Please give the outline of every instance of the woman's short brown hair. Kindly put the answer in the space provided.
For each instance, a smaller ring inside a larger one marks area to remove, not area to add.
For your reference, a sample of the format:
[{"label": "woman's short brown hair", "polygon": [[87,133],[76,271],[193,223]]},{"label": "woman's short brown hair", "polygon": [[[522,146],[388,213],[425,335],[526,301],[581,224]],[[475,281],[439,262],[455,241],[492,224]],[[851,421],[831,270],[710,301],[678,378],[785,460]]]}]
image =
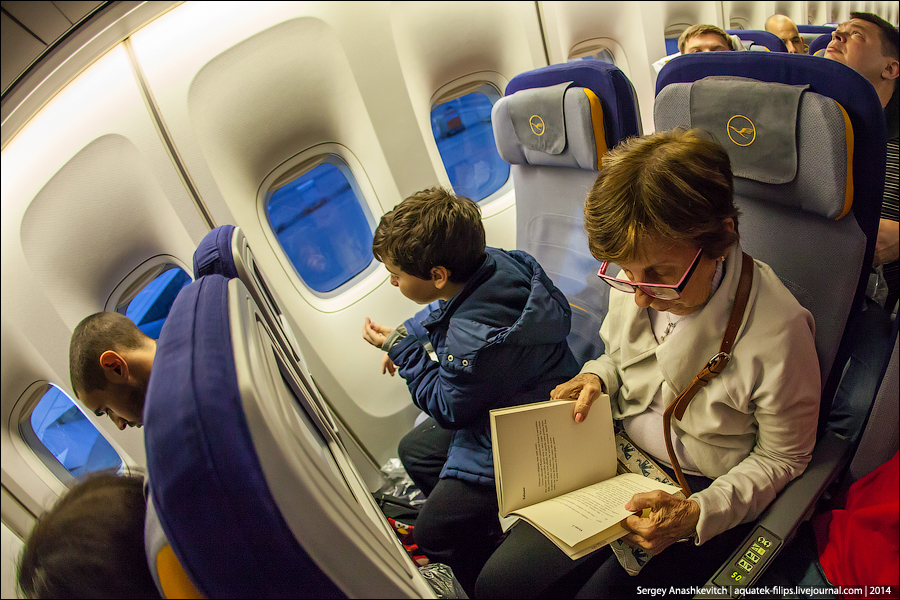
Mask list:
[{"label": "woman's short brown hair", "polygon": [[[676,129],[628,139],[603,157],[599,176],[587,197],[584,211],[590,251],[598,260],[618,263],[635,258],[642,239],[649,238],[690,242],[703,249],[708,258],[720,258],[738,239],[738,211],[733,202],[733,179],[728,154],[718,143],[711,141],[699,130]],[[734,221],[734,232],[730,231],[725,222],[729,218]]]},{"label": "woman's short brown hair", "polygon": [[481,265],[485,251],[486,239],[479,206],[473,201],[444,189],[435,187],[418,192],[407,198],[383,216],[374,234],[373,245],[373,254],[378,261],[390,260],[406,273],[422,279],[430,280],[432,267],[442,266],[448,269],[450,282],[464,283]]}]

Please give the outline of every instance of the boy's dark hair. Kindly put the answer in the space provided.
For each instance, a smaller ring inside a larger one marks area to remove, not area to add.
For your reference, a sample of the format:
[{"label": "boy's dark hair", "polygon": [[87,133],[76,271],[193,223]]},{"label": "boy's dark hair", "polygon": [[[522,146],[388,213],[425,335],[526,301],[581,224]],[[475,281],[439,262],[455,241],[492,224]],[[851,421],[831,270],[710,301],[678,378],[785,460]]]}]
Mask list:
[{"label": "boy's dark hair", "polygon": [[900,59],[900,34],[898,34],[898,29],[877,15],[865,12],[850,12],[851,19],[858,19],[870,22],[878,26],[881,31],[882,45],[882,55],[896,59]]},{"label": "boy's dark hair", "polygon": [[121,476],[109,471],[93,474],[75,484],[37,523],[26,542],[18,567],[18,586],[26,598],[160,598],[147,563],[144,540],[146,502],[143,491],[143,479],[138,476]]},{"label": "boy's dark hair", "polygon": [[74,392],[78,394],[106,388],[107,381],[99,360],[101,355],[108,350],[139,349],[151,339],[138,329],[131,319],[118,313],[107,311],[93,314],[82,320],[76,327],[71,337],[69,353],[70,377]]},{"label": "boy's dark hair", "polygon": [[406,273],[422,279],[431,280],[431,268],[442,266],[448,269],[450,282],[465,283],[481,264],[485,253],[486,239],[479,205],[466,197],[459,197],[444,189],[435,187],[418,192],[405,199],[391,211],[384,215],[375,231],[373,241],[373,254],[378,261],[390,260]]}]

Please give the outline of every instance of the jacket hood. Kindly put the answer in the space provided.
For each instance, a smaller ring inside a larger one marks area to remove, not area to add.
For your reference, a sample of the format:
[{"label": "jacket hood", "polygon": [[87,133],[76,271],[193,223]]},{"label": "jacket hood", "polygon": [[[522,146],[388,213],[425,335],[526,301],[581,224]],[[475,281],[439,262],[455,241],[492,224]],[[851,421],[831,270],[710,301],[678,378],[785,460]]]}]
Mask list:
[{"label": "jacket hood", "polygon": [[[461,356],[468,354],[467,350],[478,350],[500,343],[527,346],[560,343],[569,333],[571,325],[571,308],[562,292],[556,287],[535,259],[523,251],[502,251],[487,247],[485,261],[459,293],[422,323],[426,328],[450,318],[454,323],[447,338],[447,348]],[[480,285],[488,278],[494,278],[493,286]],[[476,301],[463,303],[468,297]]]}]

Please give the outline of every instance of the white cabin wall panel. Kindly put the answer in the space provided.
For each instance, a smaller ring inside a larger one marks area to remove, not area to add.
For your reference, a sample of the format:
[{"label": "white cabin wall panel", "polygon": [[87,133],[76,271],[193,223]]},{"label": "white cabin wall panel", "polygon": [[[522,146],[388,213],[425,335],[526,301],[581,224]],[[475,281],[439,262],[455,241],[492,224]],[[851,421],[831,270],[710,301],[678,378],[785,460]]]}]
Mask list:
[{"label": "white cabin wall panel", "polygon": [[[68,327],[73,328],[83,317],[102,308],[110,292],[133,268],[151,256],[163,253],[173,254],[190,263],[192,240],[203,232],[202,222],[176,173],[144,106],[123,48],[119,47],[104,57],[63,90],[16,137],[3,152],[4,261],[7,255],[7,240],[20,240],[26,261]],[[122,252],[136,254],[134,264],[121,259]],[[6,238],[7,225],[23,227]],[[122,245],[110,245],[106,238],[110,235]],[[118,213],[119,218],[107,220],[109,213]],[[116,232],[136,232],[130,237]],[[8,299],[4,285],[4,303]],[[172,206],[179,206],[179,215]]]},{"label": "white cabin wall panel", "polygon": [[431,129],[430,112],[437,91],[458,82],[463,86],[469,77],[479,77],[496,85],[502,95],[510,79],[520,73],[547,65],[537,15],[533,2],[484,2],[463,4],[456,2],[390,2],[390,24],[408,96],[430,159],[442,186],[450,187]]},{"label": "white cabin wall panel", "polygon": [[[68,374],[68,341],[75,326],[85,316],[103,309],[111,291],[135,267],[154,255],[171,254],[190,265],[192,252],[205,227],[170,160],[147,111],[123,47],[119,45],[61,90],[5,147],[2,156],[3,314],[15,316],[15,335],[9,335],[11,346],[4,345],[3,405],[16,401],[27,386],[37,380],[51,381],[72,396]],[[89,417],[108,437],[129,465],[144,465],[143,437],[138,430],[119,432],[108,419]],[[19,369],[8,362],[10,355],[30,356],[27,363],[36,369]]]},{"label": "white cabin wall panel", "polygon": [[776,14],[775,3],[770,1],[745,1],[739,1],[723,2],[725,29],[737,29],[742,28],[748,30],[765,30],[765,20],[771,15]]},{"label": "white cabin wall panel", "polygon": [[829,2],[821,0],[807,2],[807,24],[814,25],[824,25],[828,18],[829,12],[828,6]]},{"label": "white cabin wall panel", "polygon": [[[362,172],[353,171],[365,190],[375,222],[408,193],[437,183],[436,172],[409,96],[391,30],[387,24],[388,3],[357,3],[348,11],[345,3],[230,3],[226,12],[205,3],[185,4],[174,9],[131,38],[135,53],[180,155],[205,201],[218,213],[229,213],[244,232],[260,266],[281,299],[316,381],[335,409],[379,463],[396,454],[397,441],[410,429],[417,412],[401,379],[380,375],[381,353],[360,339],[364,317],[395,326],[418,309],[389,284],[386,269],[380,268],[344,295],[324,302],[303,299],[307,292],[266,222],[259,184],[279,165],[321,143],[342,147],[361,165]],[[173,52],[172,38],[190,37]]]},{"label": "white cabin wall panel", "polygon": [[722,2],[706,0],[697,2],[681,0],[665,0],[660,2],[663,21],[667,29],[675,25],[713,24],[723,28],[728,28],[723,16],[722,7]]},{"label": "white cabin wall panel", "polygon": [[554,1],[542,3],[552,64],[565,63],[573,47],[584,41],[600,38],[608,45],[615,55],[616,64],[631,81],[637,93],[644,133],[651,133],[653,129],[652,109],[656,74],[651,64],[666,55],[663,25],[665,21],[660,19],[662,2],[587,2]]}]

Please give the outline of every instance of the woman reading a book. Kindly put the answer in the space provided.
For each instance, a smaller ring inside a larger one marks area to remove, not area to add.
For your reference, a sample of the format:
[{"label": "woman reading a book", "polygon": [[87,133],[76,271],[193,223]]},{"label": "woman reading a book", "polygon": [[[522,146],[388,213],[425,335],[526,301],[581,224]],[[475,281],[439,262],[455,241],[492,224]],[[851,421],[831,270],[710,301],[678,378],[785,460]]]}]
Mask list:
[{"label": "woman reading a book", "polygon": [[[585,222],[591,253],[603,263],[598,275],[611,286],[609,310],[600,330],[606,353],[584,365],[579,375],[554,389],[551,397],[576,399],[574,420],[583,423],[601,392],[609,394],[613,417],[627,436],[675,482],[673,463],[680,465],[682,489],[689,488],[687,499],[659,491],[634,495],[626,508],[640,514],[626,518],[624,543],[653,555],[636,576],[629,576],[608,546],[574,562],[528,523],[518,522],[482,571],[475,591],[479,597],[635,597],[636,587],[701,586],[749,531],[749,525],[787,483],[805,470],[815,442],[820,386],[812,315],[800,305],[766,264],[742,256],[729,157],[722,147],[693,131],[675,130],[627,140],[603,158],[601,172],[585,202]],[[691,397],[684,413],[671,418],[669,452],[664,433],[664,414],[723,345],[731,330],[730,362]],[[732,317],[736,297],[746,298],[746,308]]]}]

